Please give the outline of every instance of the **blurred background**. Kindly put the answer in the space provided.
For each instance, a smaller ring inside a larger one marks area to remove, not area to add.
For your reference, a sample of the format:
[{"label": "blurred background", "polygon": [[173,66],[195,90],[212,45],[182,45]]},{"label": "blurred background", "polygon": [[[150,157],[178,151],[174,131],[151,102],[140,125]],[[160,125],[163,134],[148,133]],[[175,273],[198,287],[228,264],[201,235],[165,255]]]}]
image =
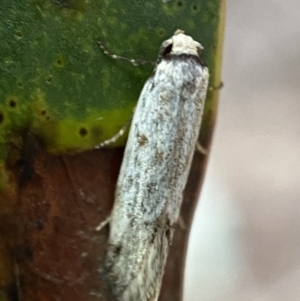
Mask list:
[{"label": "blurred background", "polygon": [[267,301],[300,301],[300,0],[227,0],[227,14],[226,18],[222,80],[226,83],[220,94],[217,125],[200,202],[196,212],[192,230],[187,261],[184,301]]}]

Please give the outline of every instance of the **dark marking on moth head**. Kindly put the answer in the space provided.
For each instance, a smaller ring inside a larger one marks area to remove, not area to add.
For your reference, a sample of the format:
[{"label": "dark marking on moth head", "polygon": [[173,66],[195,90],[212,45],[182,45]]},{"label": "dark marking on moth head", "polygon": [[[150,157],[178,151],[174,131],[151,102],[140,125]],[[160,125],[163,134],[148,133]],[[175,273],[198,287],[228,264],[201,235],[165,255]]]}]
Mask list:
[{"label": "dark marking on moth head", "polygon": [[190,61],[192,63],[196,64],[200,64],[202,66],[206,66],[206,65],[198,56],[191,54],[181,53],[183,54],[169,54],[165,56],[164,55],[164,59],[169,61],[170,60],[179,61],[177,62],[184,61]]},{"label": "dark marking on moth head", "polygon": [[139,135],[137,140],[140,146],[142,146],[148,143],[148,139],[147,136],[146,136],[142,134],[143,135]]},{"label": "dark marking on moth head", "polygon": [[162,53],[161,54],[162,57],[166,57],[167,55],[171,53],[173,44],[169,44],[166,48],[164,48]]}]

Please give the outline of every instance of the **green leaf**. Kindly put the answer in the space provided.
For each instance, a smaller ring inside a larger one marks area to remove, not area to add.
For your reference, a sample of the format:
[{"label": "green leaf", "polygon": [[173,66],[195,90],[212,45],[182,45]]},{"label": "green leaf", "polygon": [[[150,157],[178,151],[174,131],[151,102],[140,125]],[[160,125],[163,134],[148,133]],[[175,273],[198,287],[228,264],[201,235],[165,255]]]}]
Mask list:
[{"label": "green leaf", "polygon": [[132,58],[155,60],[161,42],[172,35],[177,28],[182,29],[205,46],[204,58],[211,70],[213,83],[215,76],[214,69],[218,43],[218,29],[220,21],[220,1],[152,1],[96,1],[62,0],[8,1],[2,0],[0,18],[1,57],[0,66],[1,73],[0,84],[0,160],[5,158],[7,141],[24,130],[30,130],[44,141],[47,148],[53,152],[60,152],[72,149],[87,149],[114,135],[130,117],[144,83],[151,72],[152,66],[133,66],[126,62],[113,60],[101,51],[96,42],[98,38],[114,53]]}]

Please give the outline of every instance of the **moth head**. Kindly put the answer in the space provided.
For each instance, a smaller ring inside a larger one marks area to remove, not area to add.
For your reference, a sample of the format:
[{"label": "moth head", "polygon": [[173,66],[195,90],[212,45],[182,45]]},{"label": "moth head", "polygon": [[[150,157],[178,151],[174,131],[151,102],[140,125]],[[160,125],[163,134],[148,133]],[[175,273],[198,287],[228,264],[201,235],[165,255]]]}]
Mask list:
[{"label": "moth head", "polygon": [[173,54],[177,55],[184,54],[188,54],[192,55],[199,56],[199,54],[203,49],[202,45],[191,37],[187,35],[184,34],[184,31],[180,30],[176,30],[173,36],[169,39],[163,42],[160,49],[160,53],[161,57],[163,57],[169,54]]}]

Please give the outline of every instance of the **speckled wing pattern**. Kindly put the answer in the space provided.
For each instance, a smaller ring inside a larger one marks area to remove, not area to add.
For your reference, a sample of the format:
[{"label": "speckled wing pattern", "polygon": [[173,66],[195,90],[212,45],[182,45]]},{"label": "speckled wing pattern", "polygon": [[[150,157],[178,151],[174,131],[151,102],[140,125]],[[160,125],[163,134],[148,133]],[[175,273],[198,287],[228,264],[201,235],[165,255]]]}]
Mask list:
[{"label": "speckled wing pattern", "polygon": [[178,219],[184,190],[189,172],[201,123],[209,76],[208,70],[198,57],[198,53],[202,48],[200,44],[180,31],[162,44],[158,60],[153,74],[145,84],[136,107],[117,184],[114,206],[110,220],[110,230],[107,253],[102,269],[106,284],[115,301],[157,301],[169,247],[172,239],[174,226]]}]

